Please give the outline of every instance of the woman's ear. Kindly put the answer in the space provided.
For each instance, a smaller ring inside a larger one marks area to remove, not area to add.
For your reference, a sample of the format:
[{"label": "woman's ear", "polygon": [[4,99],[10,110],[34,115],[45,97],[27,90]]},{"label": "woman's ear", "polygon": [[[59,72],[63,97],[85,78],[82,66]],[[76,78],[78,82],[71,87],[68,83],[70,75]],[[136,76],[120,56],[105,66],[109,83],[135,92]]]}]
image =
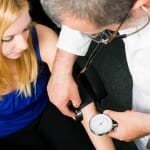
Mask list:
[{"label": "woman's ear", "polygon": [[133,6],[133,9],[137,9],[142,6],[144,6],[149,9],[150,9],[150,0],[135,0],[135,2]]}]

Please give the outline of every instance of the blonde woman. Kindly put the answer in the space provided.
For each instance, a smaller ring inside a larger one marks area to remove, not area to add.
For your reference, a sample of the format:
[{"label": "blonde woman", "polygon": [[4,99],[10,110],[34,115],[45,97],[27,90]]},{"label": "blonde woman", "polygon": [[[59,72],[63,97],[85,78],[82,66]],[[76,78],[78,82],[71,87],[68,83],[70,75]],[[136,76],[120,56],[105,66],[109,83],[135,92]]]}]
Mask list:
[{"label": "blonde woman", "polygon": [[[49,102],[47,91],[47,85],[54,58],[55,57],[57,37],[56,33],[47,27],[39,24],[33,25],[29,12],[29,5],[27,0],[0,0],[0,50],[0,146],[4,145],[6,147],[15,146],[21,148],[36,149],[71,150],[88,150],[94,149],[94,142],[93,145],[81,124],[76,122],[72,119],[61,114],[58,109]],[[108,148],[113,148],[112,142],[106,138],[106,147]],[[95,106],[92,103],[88,105],[94,110],[96,114]],[[88,129],[88,125],[84,124],[85,128]],[[99,138],[93,135],[91,138]],[[85,123],[89,121],[86,119]],[[89,134],[93,134],[90,131]],[[102,145],[102,147],[106,148]]]}]

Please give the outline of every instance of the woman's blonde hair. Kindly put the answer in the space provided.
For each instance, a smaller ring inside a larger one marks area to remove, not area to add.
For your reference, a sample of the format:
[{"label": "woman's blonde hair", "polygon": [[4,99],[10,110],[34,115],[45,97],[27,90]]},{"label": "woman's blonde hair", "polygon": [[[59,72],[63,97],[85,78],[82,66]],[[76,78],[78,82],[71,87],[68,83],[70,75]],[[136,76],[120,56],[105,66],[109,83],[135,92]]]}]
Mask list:
[{"label": "woman's blonde hair", "polygon": [[[35,85],[37,79],[38,69],[37,61],[34,49],[33,48],[31,34],[29,34],[28,43],[28,48],[20,58],[16,60],[13,60],[16,62],[17,66],[17,77],[19,84],[19,88],[17,89],[19,92],[19,94],[23,94],[26,96],[31,96],[32,92],[31,85],[32,82]],[[23,9],[29,9],[29,5],[28,0],[0,0],[0,38],[1,40],[2,38],[2,37],[7,28],[17,19],[20,13]],[[5,61],[5,59],[0,50],[0,98],[1,97],[6,93],[8,88],[11,84],[13,80],[12,81],[12,76],[10,70],[7,65]],[[1,50],[2,45],[2,41],[0,40],[0,48]]]}]

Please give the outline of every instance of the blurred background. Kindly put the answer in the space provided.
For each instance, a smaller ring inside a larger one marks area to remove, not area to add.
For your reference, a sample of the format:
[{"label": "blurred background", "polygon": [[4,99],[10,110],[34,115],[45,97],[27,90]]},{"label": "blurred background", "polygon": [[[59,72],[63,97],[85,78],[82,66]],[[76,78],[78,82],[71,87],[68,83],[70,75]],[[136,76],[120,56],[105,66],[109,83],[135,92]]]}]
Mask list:
[{"label": "blurred background", "polygon": [[57,27],[46,14],[43,9],[40,3],[40,0],[28,0],[30,4],[31,8],[30,10],[30,14],[34,22],[35,21],[39,23],[43,24],[51,28],[57,32],[58,34],[60,30],[61,29]]}]

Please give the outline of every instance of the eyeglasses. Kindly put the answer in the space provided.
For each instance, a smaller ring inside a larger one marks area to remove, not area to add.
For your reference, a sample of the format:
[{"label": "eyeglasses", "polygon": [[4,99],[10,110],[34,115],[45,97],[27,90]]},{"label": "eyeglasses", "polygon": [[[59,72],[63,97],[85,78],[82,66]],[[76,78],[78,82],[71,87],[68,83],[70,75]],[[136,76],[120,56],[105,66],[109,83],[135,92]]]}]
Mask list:
[{"label": "eyeglasses", "polygon": [[101,50],[103,46],[108,44],[109,43],[114,39],[120,39],[128,37],[140,31],[146,27],[150,22],[150,14],[148,10],[144,7],[143,6],[141,7],[146,14],[148,19],[147,18],[147,22],[141,27],[137,30],[131,33],[127,34],[119,35],[118,33],[120,29],[125,22],[126,20],[129,16],[131,10],[131,8],[121,22],[117,29],[113,32],[108,30],[103,31],[103,32],[91,35],[88,36],[93,40],[93,41],[97,43],[96,47],[93,49],[87,61],[79,73],[77,78],[79,78],[80,74],[84,73],[88,68],[92,62],[97,53],[97,50],[99,46],[99,51]]}]

